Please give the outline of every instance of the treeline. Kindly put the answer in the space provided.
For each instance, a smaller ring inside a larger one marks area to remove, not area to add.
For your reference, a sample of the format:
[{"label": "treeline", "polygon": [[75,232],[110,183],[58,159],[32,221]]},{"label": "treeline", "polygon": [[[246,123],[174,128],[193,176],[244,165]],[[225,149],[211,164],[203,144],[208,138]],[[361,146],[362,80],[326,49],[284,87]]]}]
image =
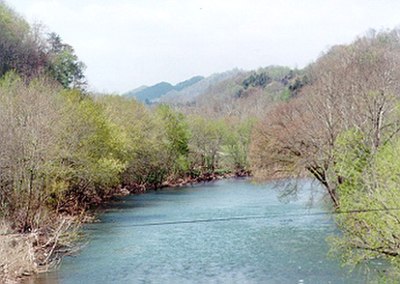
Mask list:
[{"label": "treeline", "polygon": [[322,184],[336,211],[335,219],[342,234],[334,240],[333,250],[340,250],[342,257],[349,263],[358,263],[364,260],[382,258],[390,260],[399,268],[400,242],[400,215],[398,209],[400,202],[399,148],[400,142],[400,30],[396,29],[391,31],[376,32],[372,31],[349,45],[335,46],[313,64],[307,68],[308,84],[303,87],[300,95],[286,103],[282,103],[265,116],[264,120],[257,126],[253,137],[251,154],[252,166],[256,175],[266,178],[312,176]]},{"label": "treeline", "polygon": [[191,180],[215,173],[243,171],[248,168],[247,155],[252,121],[239,122],[224,120],[211,120],[196,116],[186,117],[165,105],[161,105],[151,111],[138,102],[117,96],[102,96],[95,99],[77,90],[66,90],[50,80],[42,78],[36,78],[27,83],[14,73],[8,73],[0,80],[0,193],[1,215],[11,221],[17,231],[26,232],[39,228],[47,222],[51,222],[51,213],[74,213],[113,194],[117,186],[123,185],[132,190],[162,187],[163,183],[187,179]]}]

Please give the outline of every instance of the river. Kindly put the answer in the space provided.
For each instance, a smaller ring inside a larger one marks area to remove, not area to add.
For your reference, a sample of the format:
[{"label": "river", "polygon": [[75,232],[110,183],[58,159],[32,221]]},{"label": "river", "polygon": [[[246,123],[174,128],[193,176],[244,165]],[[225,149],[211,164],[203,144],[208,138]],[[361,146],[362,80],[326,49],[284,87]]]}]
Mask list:
[{"label": "river", "polygon": [[310,196],[316,186],[306,180],[301,183],[302,188],[296,196],[281,199],[281,186],[263,185],[255,185],[245,180],[225,180],[189,187],[149,192],[145,194],[125,197],[113,203],[100,217],[100,222],[85,226],[85,233],[90,241],[77,256],[65,258],[58,272],[40,275],[34,283],[233,283],[364,283],[369,282],[361,272],[349,273],[347,269],[341,267],[339,262],[327,256],[329,248],[325,237],[336,233],[335,226],[317,194],[313,194],[315,200],[310,207]]}]

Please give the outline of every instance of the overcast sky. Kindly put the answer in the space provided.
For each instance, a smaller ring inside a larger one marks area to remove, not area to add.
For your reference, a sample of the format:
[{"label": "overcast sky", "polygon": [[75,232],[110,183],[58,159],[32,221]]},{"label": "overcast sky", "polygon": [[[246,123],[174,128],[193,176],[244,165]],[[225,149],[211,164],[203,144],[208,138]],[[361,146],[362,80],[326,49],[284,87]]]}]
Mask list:
[{"label": "overcast sky", "polygon": [[249,70],[270,65],[284,65],[301,68],[313,61],[324,51],[336,44],[349,43],[369,29],[395,28],[400,25],[400,1],[392,0],[263,0],[170,0],[6,0],[6,2],[31,23],[40,22],[61,36],[65,42],[73,46],[78,56],[87,66],[86,73],[92,90],[108,92],[124,92],[142,85],[150,85],[162,81],[176,83],[196,75],[207,76],[216,72],[221,72],[235,68]]}]

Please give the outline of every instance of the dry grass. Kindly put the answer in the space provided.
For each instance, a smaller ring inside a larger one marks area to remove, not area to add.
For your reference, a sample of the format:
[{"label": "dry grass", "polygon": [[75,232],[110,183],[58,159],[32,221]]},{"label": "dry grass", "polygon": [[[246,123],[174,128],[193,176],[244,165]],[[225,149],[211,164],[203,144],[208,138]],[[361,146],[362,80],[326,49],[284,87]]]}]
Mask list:
[{"label": "dry grass", "polygon": [[80,235],[79,231],[80,225],[76,218],[59,216],[59,218],[55,218],[53,227],[48,226],[39,231],[35,231],[28,234],[14,234],[6,221],[0,219],[0,283],[10,284],[19,282],[23,276],[28,276],[40,272],[44,272],[56,268],[62,256],[76,252],[79,248],[77,244]]},{"label": "dry grass", "polygon": [[0,283],[16,283],[21,276],[28,275],[32,274],[37,272],[37,266],[35,263],[35,258],[34,249],[33,245],[35,240],[33,234],[26,235],[12,234],[6,235],[0,235]]}]

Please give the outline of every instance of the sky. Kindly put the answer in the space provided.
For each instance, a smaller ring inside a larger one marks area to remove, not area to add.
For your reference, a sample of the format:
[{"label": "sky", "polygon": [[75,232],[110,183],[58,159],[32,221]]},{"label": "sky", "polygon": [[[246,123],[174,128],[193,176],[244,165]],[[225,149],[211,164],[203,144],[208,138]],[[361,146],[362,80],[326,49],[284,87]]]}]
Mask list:
[{"label": "sky", "polygon": [[334,45],[351,43],[357,36],[361,36],[372,28],[377,30],[394,28],[400,26],[400,1],[391,0],[229,0],[51,0],[4,0],[7,4],[31,23],[40,23],[45,25],[49,31],[56,32],[67,43],[73,46],[78,57],[87,65],[86,74],[92,91],[112,93],[122,93],[143,85],[149,86],[162,81],[166,81],[174,84],[197,75],[205,76],[237,68],[245,70],[251,70],[270,65],[283,65],[295,68],[302,68],[315,60],[324,52]]}]

